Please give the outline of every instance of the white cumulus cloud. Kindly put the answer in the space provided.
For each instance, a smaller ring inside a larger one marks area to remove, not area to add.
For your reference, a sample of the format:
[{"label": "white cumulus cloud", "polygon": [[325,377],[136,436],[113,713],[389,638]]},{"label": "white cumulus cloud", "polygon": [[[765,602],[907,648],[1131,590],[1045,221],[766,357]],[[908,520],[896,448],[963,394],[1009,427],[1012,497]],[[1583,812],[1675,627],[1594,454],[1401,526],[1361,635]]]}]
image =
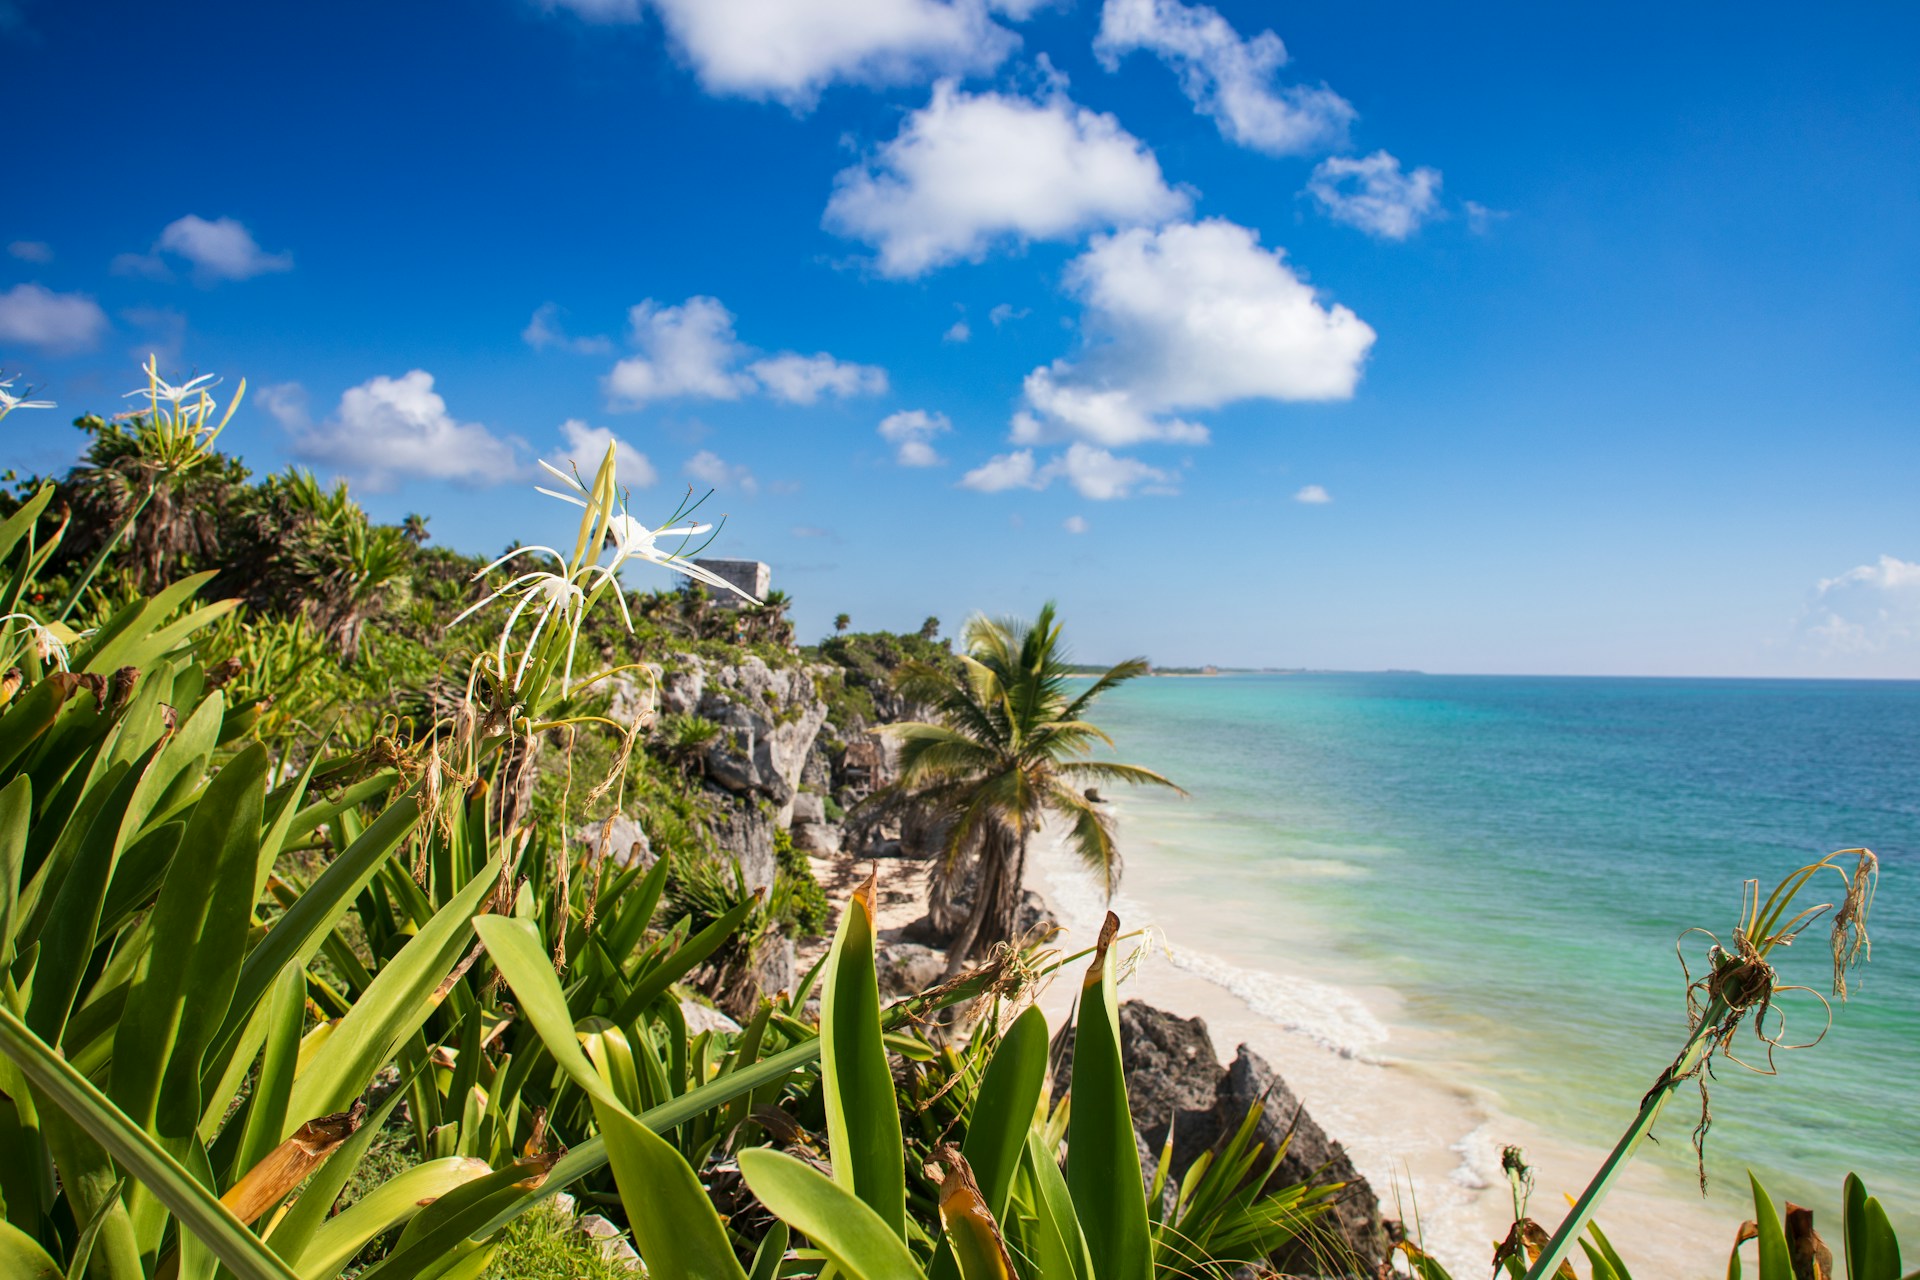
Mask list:
[{"label": "white cumulus cloud", "polygon": [[789,352],[753,362],[747,372],[773,398],[787,403],[814,404],[823,394],[840,398],[885,393],[889,382],[885,370],[872,366],[840,361],[825,352],[807,356]]},{"label": "white cumulus cloud", "polygon": [[1346,100],[1326,86],[1279,85],[1278,72],[1289,60],[1283,42],[1270,30],[1244,40],[1214,8],[1171,0],[1105,0],[1095,50],[1110,71],[1125,54],[1138,50],[1153,53],[1176,73],[1182,89],[1198,111],[1214,119],[1222,135],[1237,144],[1277,156],[1308,154],[1340,146],[1356,113]]},{"label": "white cumulus cloud", "polygon": [[638,407],[654,399],[682,396],[728,400],[736,399],[753,388],[752,380],[734,368],[747,353],[734,335],[734,317],[716,298],[694,295],[678,306],[662,306],[650,298],[630,310],[630,342],[640,352],[617,363],[605,382],[609,398],[621,407]]},{"label": "white cumulus cloud", "polygon": [[1136,228],[1099,238],[1067,271],[1068,286],[1084,302],[1087,348],[1081,356],[1037,369],[1026,379],[1024,408],[1014,419],[1016,444],[1072,437],[1115,448],[1154,440],[1198,444],[1206,439],[1205,427],[1168,414],[1252,399],[1291,401],[1334,400],[1352,396],[1375,332],[1346,306],[1324,302],[1285,262],[1283,251],[1263,249],[1250,229],[1215,219],[1154,229]]},{"label": "white cumulus cloud", "polygon": [[1439,171],[1424,166],[1404,173],[1399,160],[1383,149],[1363,158],[1330,156],[1314,168],[1307,189],[1327,216],[1382,239],[1403,240],[1439,213],[1438,197],[1443,177]]},{"label": "white cumulus cloud", "polygon": [[[992,20],[995,11],[1020,19],[1034,6],[1031,0],[727,0],[650,0],[675,48],[710,93],[774,100],[802,109],[810,107],[822,89],[837,82],[877,85],[915,83],[939,76],[991,72],[1020,44],[1016,34]],[[566,8],[589,22],[632,23],[643,17],[641,0],[542,0],[547,8]]]},{"label": "white cumulus cloud", "polygon": [[547,456],[547,461],[564,471],[576,474],[590,485],[611,445],[615,450],[617,479],[623,488],[647,488],[657,482],[658,474],[648,457],[608,428],[594,427],[581,419],[567,419],[559,429],[565,445]]},{"label": "white cumulus cloud", "polygon": [[[430,374],[417,368],[397,378],[377,376],[344,392],[334,413],[322,423],[293,428],[293,451],[304,460],[331,465],[375,491],[390,489],[406,479],[434,479],[474,486],[497,484],[526,474],[514,442],[500,438],[482,424],[461,422],[451,415]],[[286,422],[299,423],[298,401],[289,397],[269,402],[269,410]]]},{"label": "white cumulus cloud", "polygon": [[1055,479],[1064,479],[1084,498],[1101,501],[1128,497],[1137,489],[1170,494],[1177,479],[1174,474],[1136,459],[1077,441],[1044,463],[1037,462],[1032,449],[1020,449],[993,458],[962,476],[961,487],[981,492],[997,492],[1015,488],[1046,489]]},{"label": "white cumulus cloud", "polygon": [[758,481],[749,468],[742,464],[730,464],[710,450],[703,450],[690,457],[684,467],[685,473],[692,478],[713,488],[737,488],[748,494],[758,492]]},{"label": "white cumulus cloud", "polygon": [[736,338],[734,316],[717,298],[694,295],[678,306],[667,306],[650,299],[630,309],[630,341],[638,353],[620,360],[603,381],[609,404],[616,409],[637,409],[655,400],[679,397],[732,400],[759,393],[785,403],[814,404],[823,396],[847,397],[885,392],[889,383],[883,368],[841,361],[823,351],[809,356],[789,351],[754,360],[755,351]]},{"label": "white cumulus cloud", "polygon": [[896,446],[896,462],[904,467],[929,467],[943,465],[945,461],[937,452],[931,442],[933,438],[951,431],[951,423],[945,414],[918,409],[893,413],[881,421],[877,429],[879,436]]},{"label": "white cumulus cloud", "polygon": [[1817,584],[1813,600],[1799,622],[1803,638],[1814,648],[1829,657],[1859,657],[1912,652],[1920,648],[1920,564],[1883,554],[1874,563],[1861,565]]},{"label": "white cumulus cloud", "polygon": [[1053,478],[1051,473],[1043,476],[1031,449],[1022,449],[993,457],[983,464],[967,472],[959,482],[962,487],[980,492],[998,492],[1016,488],[1042,489]]},{"label": "white cumulus cloud", "polygon": [[196,279],[205,285],[220,281],[241,281],[265,274],[292,271],[294,262],[291,252],[268,253],[258,244],[250,230],[239,220],[225,216],[210,220],[191,213],[165,226],[152,251],[146,254],[120,254],[112,265],[117,273],[165,280],[171,276],[165,255],[171,255],[191,264]]},{"label": "white cumulus cloud", "polygon": [[14,343],[38,348],[50,354],[67,354],[92,349],[109,326],[108,318],[92,297],[81,293],[58,293],[35,283],[21,283],[0,295],[0,343]]},{"label": "white cumulus cloud", "polygon": [[1321,505],[1333,503],[1333,499],[1327,489],[1317,484],[1309,484],[1302,487],[1293,495],[1294,501],[1310,505]]},{"label": "white cumulus cloud", "polygon": [[1189,197],[1168,187],[1153,153],[1109,115],[1077,106],[1056,89],[1040,100],[997,93],[970,94],[946,80],[935,86],[930,104],[907,117],[898,134],[869,161],[840,172],[823,220],[828,229],[877,248],[879,270],[890,277],[915,277],[955,260],[981,260],[995,244],[1070,239],[1096,228],[1157,223],[1185,213]]}]

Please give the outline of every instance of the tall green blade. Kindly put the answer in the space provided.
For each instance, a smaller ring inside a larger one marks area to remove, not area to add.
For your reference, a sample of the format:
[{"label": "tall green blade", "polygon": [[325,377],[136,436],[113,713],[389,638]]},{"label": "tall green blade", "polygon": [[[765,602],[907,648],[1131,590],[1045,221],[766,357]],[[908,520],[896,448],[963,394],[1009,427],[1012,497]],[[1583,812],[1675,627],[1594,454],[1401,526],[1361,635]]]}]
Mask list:
[{"label": "tall green blade", "polygon": [[591,1098],[601,1137],[640,1255],[654,1274],[717,1280],[744,1280],[744,1273],[732,1251],[724,1227],[693,1170],[679,1152],[623,1107],[582,1049],[562,991],[540,938],[530,921],[490,915],[473,922],[494,963],[555,1060]]},{"label": "tall green blade", "polygon": [[116,1163],[161,1202],[186,1229],[194,1233],[240,1280],[297,1280],[292,1271],[174,1159],[101,1092],[29,1031],[11,1011],[0,1004],[0,1052],[5,1052],[36,1087],[111,1154]]},{"label": "tall green blade", "polygon": [[151,917],[153,943],[139,966],[116,1037],[111,1089],[117,1101],[146,1127],[157,1123],[168,1136],[186,1136],[199,1121],[199,1070],[208,1042],[227,1011],[245,944],[251,909],[254,860],[257,854],[267,761],[264,749],[255,745],[217,773],[195,809]]},{"label": "tall green blade", "polygon": [[874,882],[870,879],[848,902],[829,958],[821,1015],[823,1087],[834,1181],[871,1207],[904,1241],[906,1233],[904,1150],[894,1088],[882,1034],[874,948]]},{"label": "tall green blade", "polygon": [[869,1204],[794,1157],[764,1147],[741,1151],[738,1162],[748,1186],[769,1210],[813,1241],[853,1280],[925,1280],[894,1226],[876,1214]]},{"label": "tall green blade", "polygon": [[1037,1006],[1029,1006],[1004,1035],[984,1075],[972,1109],[962,1150],[994,1219],[1004,1220],[1007,1200],[1044,1085],[1049,1046],[1046,1019]]},{"label": "tall green blade", "polygon": [[1758,1230],[1759,1270],[1760,1280],[1795,1280],[1789,1251],[1783,1226],[1771,1198],[1754,1176],[1750,1173],[1755,1209],[1755,1220]]},{"label": "tall green blade", "polygon": [[1110,945],[1120,925],[1116,916],[1108,912],[1081,994],[1073,1060],[1066,1178],[1099,1280],[1149,1280],[1152,1272],[1151,1249],[1143,1180],[1127,1098],[1117,1012],[1115,961]]},{"label": "tall green blade", "polygon": [[498,880],[499,859],[490,860],[381,970],[295,1079],[286,1114],[301,1119],[343,1111],[435,1008],[434,992],[468,947],[472,916]]}]

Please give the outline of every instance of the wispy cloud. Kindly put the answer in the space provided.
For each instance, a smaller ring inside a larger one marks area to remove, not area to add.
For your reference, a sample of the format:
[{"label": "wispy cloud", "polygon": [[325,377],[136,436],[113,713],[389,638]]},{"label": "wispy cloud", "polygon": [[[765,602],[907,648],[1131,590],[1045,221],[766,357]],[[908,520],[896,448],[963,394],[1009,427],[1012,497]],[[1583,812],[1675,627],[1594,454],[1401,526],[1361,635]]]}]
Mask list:
[{"label": "wispy cloud", "polygon": [[742,464],[730,464],[710,450],[702,450],[689,459],[684,468],[686,475],[715,489],[734,488],[748,494],[758,492],[759,483],[749,468]]},{"label": "wispy cloud", "polygon": [[1330,156],[1315,167],[1306,188],[1326,216],[1379,238],[1404,241],[1423,224],[1440,215],[1439,196],[1443,176],[1435,169],[1422,167],[1403,173],[1400,161],[1383,149],[1363,158]]},{"label": "wispy cloud", "polygon": [[1317,484],[1308,484],[1298,489],[1292,497],[1295,502],[1310,505],[1323,505],[1332,503],[1333,499],[1327,489]]},{"label": "wispy cloud", "polygon": [[1056,479],[1065,479],[1081,496],[1101,502],[1131,496],[1136,490],[1171,494],[1178,479],[1172,472],[1081,442],[1076,442],[1044,463],[1037,461],[1033,449],[1020,449],[993,458],[963,475],[960,486],[978,492],[998,492],[1014,489],[1044,490]]},{"label": "wispy cloud", "polygon": [[1151,52],[1176,73],[1183,91],[1199,112],[1214,119],[1222,135],[1237,144],[1275,156],[1310,154],[1342,145],[1356,112],[1346,100],[1326,86],[1280,85],[1277,74],[1289,59],[1283,42],[1270,30],[1244,40],[1226,19],[1210,6],[1181,4],[1176,0],[1105,0],[1095,49],[1105,67],[1114,71],[1123,56],[1137,50]]},{"label": "wispy cloud", "polygon": [[556,349],[583,354],[604,354],[613,351],[612,340],[603,335],[574,337],[567,334],[561,324],[562,309],[555,303],[549,302],[537,307],[521,335],[526,344],[537,351]]},{"label": "wispy cloud", "polygon": [[8,245],[7,251],[9,255],[18,260],[36,264],[45,264],[53,261],[54,255],[52,248],[47,242],[32,240],[15,240]]},{"label": "wispy cloud", "polygon": [[1863,657],[1893,653],[1920,654],[1920,564],[1883,554],[1873,563],[1858,566],[1816,584],[1812,600],[1799,621],[1798,629],[1806,646],[1827,657]]},{"label": "wispy cloud", "polygon": [[1090,526],[1084,516],[1076,514],[1067,518],[1063,522],[1062,526],[1069,534],[1080,535],[1086,533]]},{"label": "wispy cloud", "polygon": [[934,438],[951,430],[951,423],[945,414],[918,409],[893,413],[881,421],[876,431],[883,439],[896,446],[896,460],[900,466],[920,468],[944,465],[945,461],[937,452],[931,443]]}]

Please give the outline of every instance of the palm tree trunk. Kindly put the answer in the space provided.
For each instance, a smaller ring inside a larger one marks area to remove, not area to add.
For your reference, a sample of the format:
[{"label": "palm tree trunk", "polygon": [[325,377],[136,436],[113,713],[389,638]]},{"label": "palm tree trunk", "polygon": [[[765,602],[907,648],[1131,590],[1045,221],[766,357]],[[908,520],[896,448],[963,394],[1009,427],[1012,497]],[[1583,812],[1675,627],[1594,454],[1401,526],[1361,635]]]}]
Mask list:
[{"label": "palm tree trunk", "polygon": [[980,877],[966,923],[949,947],[946,977],[952,979],[976,955],[1013,938],[1022,892],[1027,840],[1024,829],[1016,841],[1003,829],[991,831],[981,844]]}]

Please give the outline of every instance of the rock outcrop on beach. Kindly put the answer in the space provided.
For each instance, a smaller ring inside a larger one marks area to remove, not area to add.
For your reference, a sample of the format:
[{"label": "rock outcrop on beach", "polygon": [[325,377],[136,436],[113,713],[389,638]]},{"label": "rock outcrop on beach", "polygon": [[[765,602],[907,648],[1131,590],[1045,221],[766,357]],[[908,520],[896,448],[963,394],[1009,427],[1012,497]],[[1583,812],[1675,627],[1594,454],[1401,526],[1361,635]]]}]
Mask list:
[{"label": "rock outcrop on beach", "polygon": [[[1171,1126],[1174,1144],[1166,1195],[1168,1209],[1180,1178],[1200,1155],[1231,1136],[1257,1101],[1266,1105],[1255,1135],[1271,1152],[1291,1134],[1291,1144],[1268,1184],[1270,1190],[1298,1183],[1342,1183],[1316,1240],[1295,1242],[1269,1260],[1284,1274],[1303,1276],[1373,1276],[1389,1255],[1390,1237],[1373,1190],[1352,1164],[1340,1144],[1328,1137],[1274,1070],[1243,1043],[1230,1066],[1222,1067],[1203,1019],[1185,1019],[1136,1000],[1120,1006],[1120,1031],[1129,1099],[1144,1178],[1150,1180]],[[1056,1034],[1053,1048],[1056,1103],[1070,1081],[1074,1031],[1069,1025]]]}]

